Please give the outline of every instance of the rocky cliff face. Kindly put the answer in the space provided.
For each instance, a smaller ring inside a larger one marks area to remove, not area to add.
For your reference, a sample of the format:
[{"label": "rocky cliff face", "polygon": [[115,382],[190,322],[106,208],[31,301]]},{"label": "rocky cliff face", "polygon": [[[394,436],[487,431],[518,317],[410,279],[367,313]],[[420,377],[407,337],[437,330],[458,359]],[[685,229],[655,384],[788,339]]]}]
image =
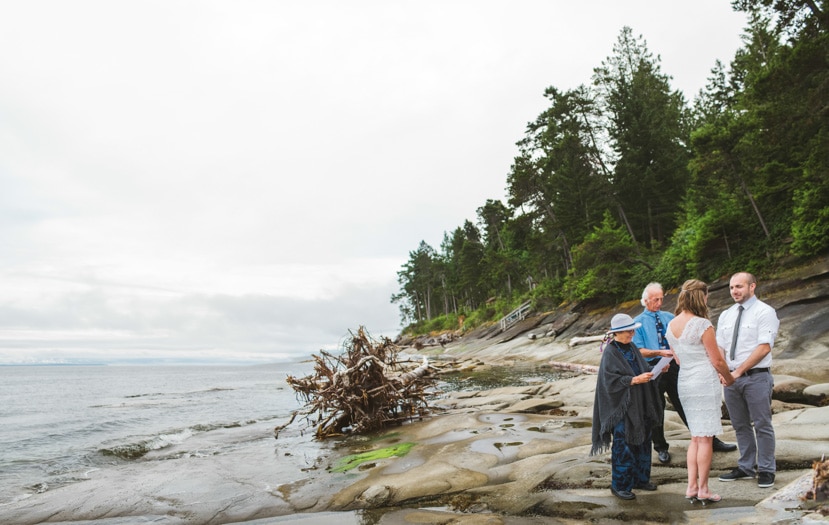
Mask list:
[{"label": "rocky cliff face", "polygon": [[[402,341],[401,344],[417,345],[423,354],[431,346],[440,353],[468,358],[477,357],[484,361],[520,360],[541,361],[549,359],[576,364],[597,365],[599,360],[598,343],[594,339],[604,334],[610,324],[610,319],[617,313],[626,313],[636,317],[643,309],[637,298],[612,308],[590,309],[581,304],[567,305],[550,312],[530,312],[525,319],[502,331],[499,325],[482,327],[462,336],[456,334],[439,338],[422,338],[417,341]],[[825,381],[829,376],[829,259],[821,258],[772,278],[759,280],[756,295],[776,309],[781,323],[780,330],[773,352],[775,374],[798,376],[810,381]],[[709,304],[712,322],[716,323],[720,313],[734,304],[728,290],[729,275],[710,284]],[[673,311],[676,305],[677,289],[666,289],[664,310]]]}]

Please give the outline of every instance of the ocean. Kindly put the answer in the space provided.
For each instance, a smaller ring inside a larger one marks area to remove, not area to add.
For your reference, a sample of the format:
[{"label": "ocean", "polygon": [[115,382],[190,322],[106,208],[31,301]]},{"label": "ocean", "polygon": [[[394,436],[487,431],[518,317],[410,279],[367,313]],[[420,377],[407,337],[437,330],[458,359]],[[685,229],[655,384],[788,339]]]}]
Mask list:
[{"label": "ocean", "polygon": [[292,411],[302,406],[285,380],[288,375],[303,376],[312,371],[312,363],[303,363],[239,366],[0,366],[0,517],[5,506],[47,491],[86,480],[91,472],[131,464],[140,476],[142,464],[160,460],[174,460],[197,456],[207,457],[222,453],[225,448],[276,444],[271,430],[275,425],[286,421]]},{"label": "ocean", "polygon": [[[304,494],[301,488],[336,456],[337,440],[317,441],[300,417],[274,439],[273,429],[288,422],[292,412],[303,406],[285,380],[288,375],[303,377],[314,371],[312,361],[297,363],[248,366],[0,366],[0,524],[33,525],[46,521],[64,523],[76,522],[121,525],[137,523],[225,523],[250,522],[285,525],[336,521],[343,525],[374,523],[374,517],[365,518],[359,511],[308,515],[306,510],[313,505],[313,490]],[[479,373],[442,376],[438,383],[438,390],[474,390],[555,380],[560,373],[520,367],[498,367]],[[282,497],[283,490],[300,492],[301,514]],[[324,482],[331,491],[336,483],[347,483],[349,476],[336,476]]]}]

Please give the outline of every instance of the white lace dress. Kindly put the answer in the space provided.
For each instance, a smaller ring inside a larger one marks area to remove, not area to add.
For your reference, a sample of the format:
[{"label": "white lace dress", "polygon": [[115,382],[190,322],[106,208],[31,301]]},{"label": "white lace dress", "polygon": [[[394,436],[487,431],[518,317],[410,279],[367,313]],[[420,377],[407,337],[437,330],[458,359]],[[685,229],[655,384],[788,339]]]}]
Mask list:
[{"label": "white lace dress", "polygon": [[707,318],[694,317],[689,320],[679,338],[675,337],[669,328],[667,332],[667,338],[680,363],[677,389],[686,417],[691,436],[714,436],[722,433],[721,415],[722,395],[722,388],[718,375],[709,358],[701,339],[703,332],[713,325]]}]

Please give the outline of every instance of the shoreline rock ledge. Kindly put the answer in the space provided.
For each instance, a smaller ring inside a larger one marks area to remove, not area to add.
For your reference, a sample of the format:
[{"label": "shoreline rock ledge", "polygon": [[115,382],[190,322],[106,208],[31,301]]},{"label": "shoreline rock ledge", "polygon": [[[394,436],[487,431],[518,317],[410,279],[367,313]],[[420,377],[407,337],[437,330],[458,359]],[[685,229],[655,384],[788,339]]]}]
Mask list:
[{"label": "shoreline rock ledge", "polygon": [[[444,393],[432,404],[435,415],[395,427],[378,436],[351,436],[341,441],[312,442],[295,428],[272,440],[273,423],[210,432],[196,439],[220,442],[249,443],[208,458],[193,456],[181,461],[164,461],[198,448],[199,441],[153,453],[140,467],[143,475],[134,476],[131,464],[90,472],[89,478],[0,508],[0,522],[32,525],[42,523],[120,525],[151,522],[158,525],[221,524],[292,525],[336,522],[340,525],[454,524],[459,525],[537,525],[585,523],[826,523],[828,519],[799,499],[812,487],[812,463],[829,453],[829,262],[821,260],[789,272],[785,277],[760,283],[758,295],[777,309],[782,325],[774,352],[775,389],[773,403],[778,469],[775,488],[761,489],[751,480],[722,483],[715,478],[735,466],[738,452],[714,453],[711,487],[724,501],[704,507],[684,499],[689,433],[671,407],[666,411],[666,435],[673,461],[665,466],[654,459],[651,479],[659,488],[652,492],[636,491],[636,500],[623,501],[611,496],[609,455],[589,457],[593,397],[600,338],[614,313],[638,314],[642,307],[634,300],[611,309],[588,309],[584,304],[551,312],[532,313],[505,331],[496,326],[446,337],[432,345],[407,341],[398,342],[418,363],[425,355],[441,373],[486,371],[505,367],[529,370],[520,385],[477,390],[473,387]],[[340,473],[333,467],[345,455],[395,446],[408,454],[376,459]],[[731,304],[726,281],[713,283],[709,299],[713,321]],[[735,442],[734,433],[724,412],[724,442]],[[666,309],[674,310],[676,292],[668,289]],[[544,368],[558,371],[556,380],[548,380]]]},{"label": "shoreline rock ledge", "polygon": [[[760,489],[754,481],[722,483],[714,478],[736,465],[737,452],[714,453],[711,488],[723,497],[722,503],[692,506],[684,497],[686,481],[685,453],[691,438],[675,411],[666,412],[666,436],[671,444],[672,462],[664,466],[654,459],[652,479],[659,487],[655,492],[636,491],[635,501],[620,501],[611,495],[609,454],[589,457],[594,376],[585,374],[546,383],[473,392],[451,392],[441,402],[448,413],[407,425],[370,444],[375,448],[402,442],[418,443],[406,456],[374,462],[352,477],[330,500],[327,510],[388,509],[379,523],[494,523],[510,524],[636,521],[650,523],[814,523],[826,519],[802,507],[800,499],[812,486],[811,462],[826,452],[829,441],[829,407],[791,406],[775,415],[778,466],[775,489]],[[726,420],[724,440],[734,442],[734,435]]]},{"label": "shoreline rock ledge", "polygon": [[[800,501],[813,484],[812,463],[829,453],[829,314],[829,263],[821,259],[778,280],[760,283],[757,295],[777,309],[782,325],[774,353],[775,386],[773,404],[778,470],[774,489],[761,489],[751,480],[723,483],[715,478],[736,465],[738,452],[714,453],[710,486],[724,501],[706,506],[692,505],[684,498],[687,474],[685,456],[691,436],[669,404],[665,425],[673,461],[665,466],[654,460],[651,480],[659,486],[656,492],[637,491],[634,501],[621,501],[611,495],[609,455],[589,457],[595,370],[601,359],[597,342],[614,313],[638,314],[642,307],[635,300],[615,308],[589,312],[574,310],[532,314],[504,332],[498,326],[482,328],[464,336],[445,337],[436,345],[399,341],[417,359],[426,354],[442,372],[483,370],[491,367],[528,365],[566,370],[568,376],[554,381],[477,391],[446,392],[437,405],[446,413],[395,429],[388,442],[417,442],[408,455],[369,464],[331,497],[329,510],[386,509],[378,523],[496,523],[511,525],[543,523],[612,523],[632,521],[650,523],[823,523],[829,520]],[[731,303],[726,279],[712,285],[709,300],[713,322]],[[724,442],[737,442],[724,410]],[[668,291],[666,309],[674,310],[675,291]]]}]

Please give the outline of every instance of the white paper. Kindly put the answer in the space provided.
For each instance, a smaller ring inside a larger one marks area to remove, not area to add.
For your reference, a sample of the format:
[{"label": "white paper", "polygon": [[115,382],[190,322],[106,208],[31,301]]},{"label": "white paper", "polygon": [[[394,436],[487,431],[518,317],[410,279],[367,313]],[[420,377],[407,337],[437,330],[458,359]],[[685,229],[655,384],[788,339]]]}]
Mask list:
[{"label": "white paper", "polygon": [[651,371],[653,374],[651,380],[655,380],[670,364],[674,357],[662,357],[658,363],[654,365]]}]

